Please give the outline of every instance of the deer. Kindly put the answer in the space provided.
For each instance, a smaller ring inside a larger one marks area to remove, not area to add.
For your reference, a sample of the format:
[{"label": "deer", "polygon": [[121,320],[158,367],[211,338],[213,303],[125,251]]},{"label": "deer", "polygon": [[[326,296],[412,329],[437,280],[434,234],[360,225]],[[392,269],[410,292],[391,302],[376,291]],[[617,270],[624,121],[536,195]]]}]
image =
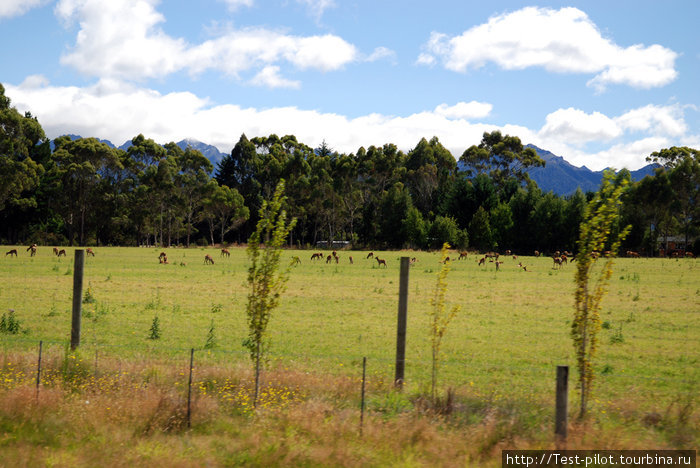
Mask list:
[{"label": "deer", "polygon": [[65,256],[67,255],[65,249],[60,249],[62,250],[59,250],[57,255],[58,257]]},{"label": "deer", "polygon": [[31,251],[31,252],[30,256],[32,257],[36,255],[37,249],[37,244],[32,244],[25,250],[27,251]]},{"label": "deer", "polygon": [[12,249],[8,251],[7,251],[5,255],[5,256],[9,255],[11,256],[15,256],[15,258],[18,254],[16,249]]},{"label": "deer", "polygon": [[505,262],[500,261],[496,261],[495,263],[496,269],[496,271],[500,271],[499,270],[500,265],[504,263]]},{"label": "deer", "polygon": [[88,256],[92,256],[94,257],[95,255],[94,251],[90,248],[87,248],[86,251],[86,255]]},{"label": "deer", "polygon": [[373,252],[369,252],[366,258],[367,259],[373,258],[374,255]]},{"label": "deer", "polygon": [[311,257],[311,260],[320,260],[322,257],[323,256],[319,253],[313,253]]},{"label": "deer", "polygon": [[214,265],[214,261],[213,259],[210,255],[206,254],[204,260],[204,264],[210,264]]},{"label": "deer", "polygon": [[349,263],[351,264],[355,263],[353,261],[353,257],[351,256],[349,256]]},{"label": "deer", "polygon": [[694,258],[694,254],[691,252],[686,252],[685,255],[686,258]]},{"label": "deer", "polygon": [[59,251],[57,247],[53,247],[53,251],[54,255],[58,256]]},{"label": "deer", "polygon": [[159,255],[159,259],[161,259],[166,258],[167,260],[167,254],[165,252],[161,252]]},{"label": "deer", "polygon": [[328,255],[326,259],[326,264],[329,264],[330,263],[332,259],[332,255]]},{"label": "deer", "polygon": [[385,269],[387,266],[386,260],[375,257],[376,260],[378,264],[378,267],[381,267],[381,265],[384,265]]},{"label": "deer", "polygon": [[522,270],[526,272],[528,271],[526,266],[522,264],[522,263],[521,261],[518,265]]},{"label": "deer", "polygon": [[631,258],[636,258],[640,257],[639,253],[632,251],[627,251],[627,256]]},{"label": "deer", "polygon": [[537,250],[534,251],[534,256],[536,257],[540,257],[541,253]]},{"label": "deer", "polygon": [[562,265],[567,264],[568,260],[568,257],[564,254],[562,254],[560,258],[561,258],[561,261]]},{"label": "deer", "polygon": [[553,269],[560,268],[561,268],[562,264],[562,259],[559,257],[553,257]]},{"label": "deer", "polygon": [[224,248],[222,248],[221,251],[221,257],[230,257],[230,251],[228,249]]},{"label": "deer", "polygon": [[465,251],[461,251],[459,254],[459,256],[458,260],[467,259],[468,255],[469,254]]},{"label": "deer", "polygon": [[165,256],[159,256],[159,263],[162,264],[169,264],[167,257],[167,255],[163,255]]},{"label": "deer", "polygon": [[483,257],[478,261],[478,265],[480,266],[485,264],[486,258],[487,257]]}]

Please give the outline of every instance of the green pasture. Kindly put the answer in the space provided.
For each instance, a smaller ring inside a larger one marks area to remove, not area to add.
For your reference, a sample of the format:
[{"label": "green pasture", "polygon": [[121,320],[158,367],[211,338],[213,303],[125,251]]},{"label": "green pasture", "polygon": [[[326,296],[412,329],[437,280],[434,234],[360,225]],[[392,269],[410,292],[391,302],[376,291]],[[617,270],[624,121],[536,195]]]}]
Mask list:
[{"label": "green pasture", "polygon": [[[223,361],[248,359],[241,344],[247,334],[245,310],[247,262],[245,248],[231,248],[231,258],[222,258],[216,249],[95,248],[96,256],[86,258],[84,290],[94,300],[83,305],[81,348],[119,355],[147,355],[185,361],[189,348],[203,349],[213,320],[216,349],[198,352],[198,358]],[[292,267],[287,290],[269,325],[273,361],[329,373],[358,374],[363,355],[367,357],[370,376],[392,380],[395,354],[400,256],[417,257],[417,262],[410,268],[406,376],[408,387],[424,388],[430,376],[430,349],[427,320],[429,302],[440,266],[438,252],[376,252],[389,266],[380,268],[365,252],[340,251],[340,262],[310,261],[311,251],[289,250],[284,255],[288,262],[297,255],[302,264]],[[556,365],[568,364],[575,379],[573,346],[569,333],[573,312],[574,264],[555,271],[550,257],[504,258],[498,272],[493,262],[479,267],[477,255],[471,253],[467,260],[452,260],[448,283],[448,306],[459,303],[461,310],[445,334],[440,378],[442,386],[467,386],[493,400],[509,396],[538,399],[553,392]],[[700,263],[697,259],[635,259],[617,258],[609,291],[603,302],[599,353],[594,362],[599,376],[594,395],[604,404],[629,398],[652,403],[697,395],[700,372]],[[74,248],[63,258],[57,258],[50,247],[39,247],[35,258],[18,246],[19,257],[3,256],[10,246],[4,246],[0,260],[0,314],[13,310],[21,326],[19,335],[0,334],[4,349],[34,349],[40,340],[57,347],[69,340],[70,332]],[[162,336],[159,340],[148,340],[149,329],[158,315]],[[169,264],[158,264],[159,251],[167,252]],[[207,252],[216,260],[214,265],[203,264]],[[518,267],[519,261],[527,267],[527,272]]]}]

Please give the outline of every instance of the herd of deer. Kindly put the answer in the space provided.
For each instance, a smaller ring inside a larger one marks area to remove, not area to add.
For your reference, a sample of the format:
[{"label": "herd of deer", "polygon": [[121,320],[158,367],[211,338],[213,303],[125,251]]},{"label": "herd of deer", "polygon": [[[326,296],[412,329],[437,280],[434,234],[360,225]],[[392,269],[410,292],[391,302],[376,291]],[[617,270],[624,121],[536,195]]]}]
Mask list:
[{"label": "herd of deer", "polygon": [[[37,254],[38,248],[37,244],[31,244],[25,251],[30,252],[30,256],[33,257]],[[53,247],[53,253],[58,257],[67,256],[66,249],[58,249],[57,247]],[[11,255],[17,257],[18,253],[17,249],[12,249],[7,251],[5,256]],[[95,256],[94,251],[90,248],[86,248],[86,256]]]}]

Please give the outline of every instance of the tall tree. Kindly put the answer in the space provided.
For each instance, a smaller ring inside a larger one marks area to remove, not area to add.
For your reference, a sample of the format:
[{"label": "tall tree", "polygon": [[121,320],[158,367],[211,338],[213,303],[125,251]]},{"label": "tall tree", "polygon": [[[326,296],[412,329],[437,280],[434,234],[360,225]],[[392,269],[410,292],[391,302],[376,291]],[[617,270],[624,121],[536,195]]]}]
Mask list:
[{"label": "tall tree", "polygon": [[484,132],[481,144],[469,147],[459,159],[466,166],[466,170],[470,175],[484,173],[488,173],[499,187],[504,185],[510,177],[514,177],[521,182],[526,182],[529,178],[526,170],[532,167],[544,167],[545,163],[533,148],[525,148],[517,136],[503,135],[497,130],[490,133]]}]

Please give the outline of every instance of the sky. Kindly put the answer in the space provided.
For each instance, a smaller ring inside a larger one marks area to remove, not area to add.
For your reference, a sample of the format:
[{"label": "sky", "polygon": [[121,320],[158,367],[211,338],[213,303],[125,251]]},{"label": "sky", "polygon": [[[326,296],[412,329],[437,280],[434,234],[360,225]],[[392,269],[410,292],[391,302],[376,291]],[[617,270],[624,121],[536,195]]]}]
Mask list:
[{"label": "sky", "polygon": [[198,0],[0,0],[0,81],[16,109],[36,116],[50,139],[68,133],[107,139],[118,146],[140,133],[162,144],[191,137],[229,153],[240,137],[296,134],[297,140],[315,148],[324,142],[337,152],[354,153],[360,148],[394,143],[405,152],[434,135],[458,159],[467,147],[480,143],[483,133],[498,130],[561,156],[572,164],[598,171],[607,167],[639,169],[650,153],[673,146],[700,147],[700,41],[697,34],[700,0],[637,0],[546,2],[448,0]]}]

